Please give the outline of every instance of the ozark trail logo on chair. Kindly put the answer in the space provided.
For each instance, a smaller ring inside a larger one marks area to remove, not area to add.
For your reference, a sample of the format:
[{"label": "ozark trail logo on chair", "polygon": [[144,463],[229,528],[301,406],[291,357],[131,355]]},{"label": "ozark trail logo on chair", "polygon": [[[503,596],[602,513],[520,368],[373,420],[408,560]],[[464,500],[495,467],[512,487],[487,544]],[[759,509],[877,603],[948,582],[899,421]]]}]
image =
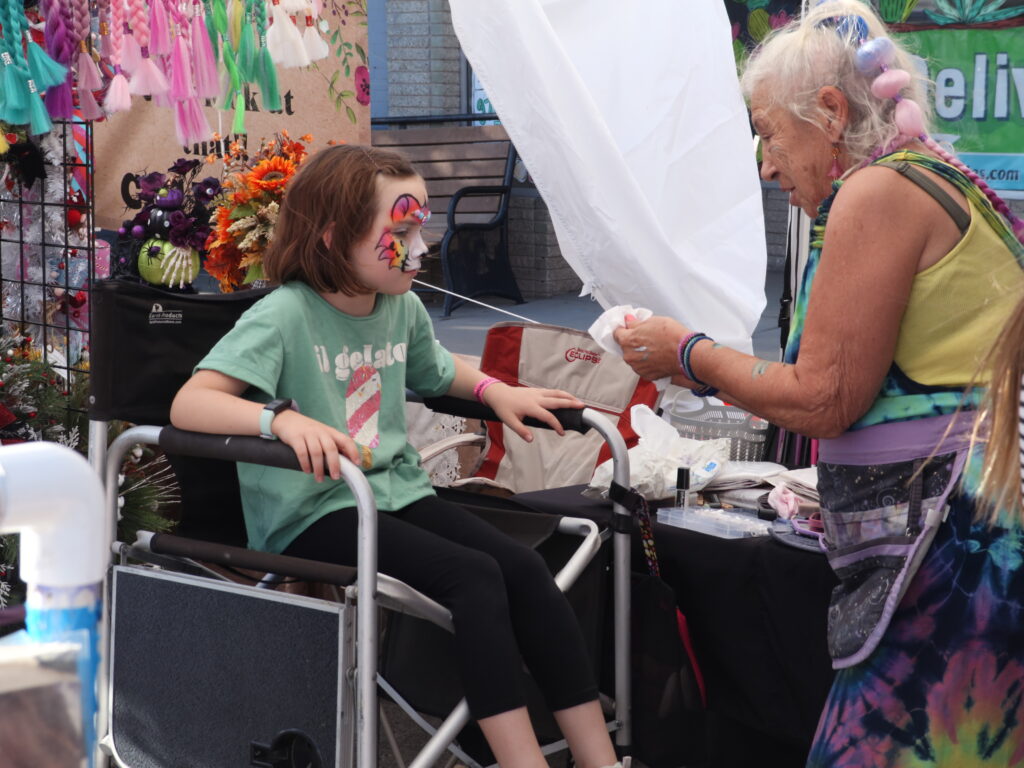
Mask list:
[{"label": "ozark trail logo on chair", "polygon": [[160,303],[154,303],[149,314],[149,325],[160,324],[182,324],[183,318],[183,312],[179,310],[165,310]]},{"label": "ozark trail logo on chair", "polygon": [[591,363],[595,365],[601,363],[601,356],[599,353],[579,347],[573,347],[566,350],[565,355],[566,362],[572,362],[577,360]]}]

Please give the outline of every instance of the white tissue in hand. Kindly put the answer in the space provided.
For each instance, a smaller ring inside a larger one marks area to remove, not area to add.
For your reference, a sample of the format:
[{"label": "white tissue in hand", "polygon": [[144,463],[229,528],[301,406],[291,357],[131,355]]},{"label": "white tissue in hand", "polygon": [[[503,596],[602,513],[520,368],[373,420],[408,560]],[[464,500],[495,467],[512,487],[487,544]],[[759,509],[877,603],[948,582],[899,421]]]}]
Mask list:
[{"label": "white tissue in hand", "polygon": [[[651,501],[673,496],[678,467],[699,468],[705,471],[691,474],[691,489],[698,490],[711,480],[724,463],[728,460],[730,445],[728,438],[701,441],[680,436],[673,426],[659,417],[647,405],[634,405],[630,412],[631,426],[639,437],[638,444],[628,451],[630,470],[630,485]],[[594,498],[605,498],[613,476],[612,461],[608,459],[597,467],[584,495]]]},{"label": "white tissue in hand", "polygon": [[627,305],[619,305],[606,310],[593,322],[588,331],[591,336],[605,351],[621,354],[620,346],[614,339],[613,334],[616,329],[626,326],[626,315],[632,315],[641,321],[646,320],[653,316],[651,310],[644,308],[637,308]]}]

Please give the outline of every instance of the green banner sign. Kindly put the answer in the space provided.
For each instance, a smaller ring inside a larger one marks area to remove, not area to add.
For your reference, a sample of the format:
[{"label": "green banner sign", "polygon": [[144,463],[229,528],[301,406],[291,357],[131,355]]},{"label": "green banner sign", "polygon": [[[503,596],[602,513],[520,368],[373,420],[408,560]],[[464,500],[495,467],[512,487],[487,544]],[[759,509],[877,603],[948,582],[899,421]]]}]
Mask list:
[{"label": "green banner sign", "polygon": [[935,29],[907,32],[898,36],[910,49],[926,61],[928,77],[933,84],[931,94],[935,116],[934,133],[937,139],[950,143],[962,160],[973,168],[995,189],[1024,191],[1024,26],[1005,29],[981,29],[977,28]]}]

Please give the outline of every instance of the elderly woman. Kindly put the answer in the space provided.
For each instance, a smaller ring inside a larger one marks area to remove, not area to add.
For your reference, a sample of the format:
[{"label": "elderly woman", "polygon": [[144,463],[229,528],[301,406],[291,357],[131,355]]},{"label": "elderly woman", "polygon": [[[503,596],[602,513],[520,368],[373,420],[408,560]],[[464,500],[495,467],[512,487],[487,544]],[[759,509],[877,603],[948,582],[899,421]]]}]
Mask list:
[{"label": "elderly woman", "polygon": [[783,363],[760,360],[733,350],[664,316],[630,323],[615,334],[627,362],[644,378],[672,377],[701,396],[715,394],[792,431],[821,439],[818,473],[828,555],[840,582],[830,605],[828,643],[838,672],[812,748],[809,766],[1004,765],[1024,763],[1024,545],[1024,530],[1016,523],[979,523],[971,483],[959,483],[967,457],[973,409],[985,382],[978,365],[1024,291],[1024,226],[979,178],[927,136],[923,90],[907,53],[894,42],[868,6],[854,0],[828,0],[769,38],[752,56],[742,81],[763,149],[762,178],[776,181],[814,220],[811,252],[799,292]]}]

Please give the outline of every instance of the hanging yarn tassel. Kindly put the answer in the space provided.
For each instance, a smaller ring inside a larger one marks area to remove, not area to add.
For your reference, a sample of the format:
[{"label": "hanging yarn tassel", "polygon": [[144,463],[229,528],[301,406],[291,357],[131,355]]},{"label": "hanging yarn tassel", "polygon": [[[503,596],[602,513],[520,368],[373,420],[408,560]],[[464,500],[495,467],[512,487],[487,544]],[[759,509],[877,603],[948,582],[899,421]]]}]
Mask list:
[{"label": "hanging yarn tassel", "polygon": [[8,52],[4,51],[0,55],[0,62],[3,66],[3,70],[0,80],[2,87],[3,102],[0,111],[0,119],[13,124],[22,124],[27,122],[30,91],[25,77]]},{"label": "hanging yarn tassel", "polygon": [[171,75],[170,82],[169,98],[173,101],[183,101],[196,94],[195,87],[193,83],[189,52],[184,38],[180,33],[176,38],[170,62]]},{"label": "hanging yarn tassel", "polygon": [[[74,55],[75,44],[69,20],[70,7],[52,0],[47,4],[44,34],[48,52],[53,60],[69,69]],[[45,95],[45,103],[50,115],[57,118],[70,119],[73,115],[72,74],[68,71],[63,82],[55,84],[47,89]]]},{"label": "hanging yarn tassel", "polygon": [[243,78],[248,82],[256,81],[256,64],[254,32],[247,12],[243,17],[239,36],[238,55],[238,64]]},{"label": "hanging yarn tassel", "polygon": [[140,48],[141,57],[139,65],[135,71],[129,84],[130,93],[136,95],[147,95],[158,96],[165,95],[169,90],[170,86],[165,76],[157,66],[153,59],[149,57],[148,52],[145,48]]},{"label": "hanging yarn tassel", "polygon": [[195,12],[190,23],[193,60],[193,70],[197,94],[201,99],[215,99],[220,92],[219,85],[216,59],[205,23],[201,5],[197,2]]},{"label": "hanging yarn tassel", "polygon": [[131,106],[131,95],[128,80],[119,67],[115,67],[115,74],[109,84],[103,105],[106,112],[111,114],[129,110]]},{"label": "hanging yarn tassel", "polygon": [[124,29],[123,43],[121,59],[121,67],[123,71],[130,74],[135,72],[138,68],[141,62],[141,48],[132,31],[126,23]]},{"label": "hanging yarn tassel", "polygon": [[182,147],[186,147],[192,143],[191,138],[191,134],[188,127],[188,118],[186,104],[183,102],[175,102],[173,106],[175,133],[177,141]]},{"label": "hanging yarn tassel", "polygon": [[113,49],[113,44],[111,38],[110,27],[108,21],[101,21],[99,25],[100,42],[99,49],[100,56],[102,60],[109,61],[111,57]]},{"label": "hanging yarn tassel", "polygon": [[150,56],[149,46],[150,38],[150,32],[146,11],[142,0],[130,0],[129,5],[131,22],[133,33],[140,47],[140,60],[138,66],[132,73],[132,77],[129,85],[131,93],[135,95],[148,95],[159,96],[167,93],[170,87],[165,76]]},{"label": "hanging yarn tassel", "polygon": [[258,61],[258,83],[261,89],[264,108],[268,111],[278,111],[282,109],[277,73],[267,48],[263,46],[260,51]]},{"label": "hanging yarn tassel", "polygon": [[52,127],[50,116],[33,80],[29,79],[27,83],[30,94],[28,107],[29,113],[29,130],[32,135],[36,136],[49,133]]},{"label": "hanging yarn tassel", "polygon": [[150,0],[150,14],[149,18],[150,30],[150,38],[149,47],[151,55],[158,56],[169,56],[172,52],[172,46],[169,21],[167,11],[162,0]]},{"label": "hanging yarn tassel", "polygon": [[311,7],[307,7],[305,13],[305,30],[303,34],[303,42],[309,58],[313,62],[327,57],[329,53],[329,47],[319,33]]},{"label": "hanging yarn tassel", "polygon": [[87,120],[98,120],[105,116],[104,112],[97,102],[91,90],[79,87],[78,93],[79,111],[82,117]]},{"label": "hanging yarn tassel", "polygon": [[299,67],[308,66],[310,62],[304,46],[301,35],[286,13],[279,0],[272,0],[272,23],[266,34],[266,43],[273,61],[284,67]]},{"label": "hanging yarn tassel", "polygon": [[42,90],[46,90],[65,81],[67,74],[67,69],[62,65],[54,60],[45,52],[41,46],[32,39],[30,34],[26,32],[25,37],[27,44],[27,61],[31,77]]},{"label": "hanging yarn tassel", "polygon": [[85,39],[80,42],[80,51],[78,55],[76,70],[79,91],[85,90],[94,91],[101,90],[103,86],[102,77],[97,66],[88,49],[88,44]]},{"label": "hanging yarn tassel", "polygon": [[237,134],[245,134],[246,132],[244,119],[245,115],[244,108],[244,95],[240,93],[236,96],[235,103],[235,107],[234,116],[232,124],[232,133]]},{"label": "hanging yarn tassel", "polygon": [[186,105],[188,112],[188,124],[192,133],[193,142],[201,142],[209,140],[212,135],[212,130],[207,119],[206,115],[199,102],[198,98],[194,97],[187,100]]}]

